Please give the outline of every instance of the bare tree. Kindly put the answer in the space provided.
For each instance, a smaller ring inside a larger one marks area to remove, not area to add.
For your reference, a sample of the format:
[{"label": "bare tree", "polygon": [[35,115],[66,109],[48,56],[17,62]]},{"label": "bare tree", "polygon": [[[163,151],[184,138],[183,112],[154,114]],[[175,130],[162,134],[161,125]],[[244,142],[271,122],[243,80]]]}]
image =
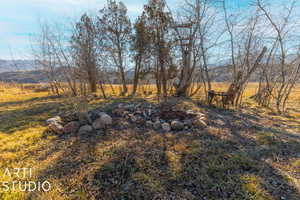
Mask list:
[{"label": "bare tree", "polygon": [[63,28],[56,26],[51,26],[46,23],[41,24],[41,33],[37,40],[37,44],[33,50],[33,53],[38,66],[42,68],[46,73],[49,79],[50,84],[55,93],[59,94],[60,91],[64,92],[64,87],[62,82],[65,81],[73,96],[77,96],[77,85],[76,81],[74,77],[75,73],[72,62],[70,50],[66,45],[67,41],[65,40],[65,36]]},{"label": "bare tree", "polygon": [[209,72],[209,68],[210,50],[217,46],[219,40],[224,33],[224,29],[216,26],[219,13],[215,6],[213,1],[207,0],[185,0],[180,8],[175,13],[172,13],[172,28],[174,32],[173,38],[181,59],[179,60],[180,72],[178,76],[178,82],[176,85],[176,96],[188,96],[194,94],[203,86],[199,83],[202,81],[204,86],[208,85],[208,90],[211,90],[211,78]]},{"label": "bare tree", "polygon": [[112,57],[112,64],[118,68],[119,74],[122,84],[122,91],[121,95],[125,95],[128,91],[126,83],[126,78],[125,74],[126,70],[126,60],[128,52],[129,45],[131,32],[131,23],[129,18],[127,15],[127,9],[123,2],[117,2],[113,0],[109,0],[107,7],[100,10],[97,22],[97,30],[100,37],[102,37],[103,42],[103,46],[104,46],[108,56]]},{"label": "bare tree", "polygon": [[[270,104],[274,100],[278,112],[284,112],[289,96],[300,76],[299,51],[294,49],[300,44],[291,44],[291,22],[295,8],[296,0],[291,1],[291,3],[286,9],[285,15],[277,18],[262,0],[256,0],[256,4],[242,14],[237,9],[227,9],[227,0],[222,0],[220,5],[223,9],[217,6],[218,2],[210,0],[185,0],[180,8],[175,12],[169,8],[164,0],[149,0],[140,16],[135,23],[133,33],[130,21],[127,15],[127,8],[123,3],[112,0],[108,0],[106,6],[100,10],[95,19],[85,15],[74,25],[72,34],[61,34],[55,29],[45,26],[42,32],[36,57],[40,64],[47,72],[50,83],[55,93],[65,90],[61,80],[66,82],[69,90],[75,95],[87,93],[87,85],[90,92],[96,92],[98,84],[103,97],[107,97],[104,84],[109,83],[113,91],[112,83],[121,83],[121,95],[128,93],[127,84],[132,83],[126,76],[128,67],[134,68],[133,87],[132,95],[136,94],[139,82],[150,83],[156,80],[157,94],[166,97],[171,94],[178,96],[191,96],[199,93],[200,88],[204,88],[206,95],[219,93],[213,91],[213,71],[209,69],[211,62],[217,63],[219,60],[214,56],[216,51],[222,52],[224,60],[229,61],[229,66],[232,77],[231,84],[226,92],[220,93],[224,103],[232,102],[236,105],[241,104],[244,91],[249,81],[254,74],[258,74],[260,79],[258,91],[254,98],[262,105]],[[129,63],[129,54],[133,56],[132,63]]]},{"label": "bare tree", "polygon": [[267,47],[263,46],[264,45],[262,41],[261,34],[258,30],[259,29],[258,25],[261,18],[258,12],[251,13],[250,17],[247,16],[239,19],[239,20],[232,21],[233,16],[229,16],[225,2],[223,0],[223,5],[225,21],[226,26],[229,38],[230,54],[231,60],[232,74],[233,80],[226,94],[225,103],[230,100],[233,104],[238,105],[241,103],[241,99],[245,88],[251,76],[258,68],[260,66],[267,51]]},{"label": "bare tree", "polygon": [[193,72],[195,71],[197,60],[200,56],[199,45],[197,47],[197,35],[199,31],[201,24],[202,17],[201,15],[202,9],[204,10],[206,9],[201,7],[206,5],[206,1],[202,3],[200,0],[196,0],[194,1],[185,1],[185,7],[184,7],[186,15],[180,18],[178,16],[177,19],[172,18],[172,27],[176,34],[176,41],[178,41],[179,46],[181,54],[182,62],[181,68],[179,76],[179,81],[176,87],[176,96],[188,96],[188,90],[192,83]]},{"label": "bare tree", "polygon": [[[257,6],[262,13],[270,24],[275,33],[275,36],[272,43],[273,43],[272,51],[269,56],[268,63],[273,58],[274,63],[273,61],[273,66],[266,66],[275,68],[275,74],[273,70],[267,71],[265,67],[262,74],[265,78],[266,82],[264,89],[260,89],[257,97],[271,98],[269,97],[272,96],[274,97],[277,111],[280,113],[284,112],[286,107],[286,103],[289,97],[291,92],[299,78],[300,69],[299,68],[299,52],[292,60],[288,59],[288,54],[289,50],[288,47],[289,32],[290,30],[289,23],[296,5],[296,0],[291,1],[290,5],[286,9],[286,14],[282,18],[282,20],[275,20],[270,11],[268,11],[266,7],[261,0],[257,0]],[[276,55],[277,51],[279,54],[279,62],[277,65]]]}]

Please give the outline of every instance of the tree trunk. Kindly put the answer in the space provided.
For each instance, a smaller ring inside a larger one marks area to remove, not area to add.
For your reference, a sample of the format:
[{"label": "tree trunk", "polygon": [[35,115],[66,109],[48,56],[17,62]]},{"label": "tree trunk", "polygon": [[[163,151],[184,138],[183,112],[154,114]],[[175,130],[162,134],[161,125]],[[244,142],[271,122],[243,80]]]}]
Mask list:
[{"label": "tree trunk", "polygon": [[180,96],[187,97],[188,95],[188,88],[190,87],[192,78],[191,76],[190,69],[190,61],[191,57],[190,53],[186,52],[184,52],[183,61],[183,68],[181,74],[181,79],[177,88],[176,87],[176,91],[175,96]]},{"label": "tree trunk", "polygon": [[91,93],[96,93],[97,91],[97,84],[95,74],[96,73],[92,73],[90,70],[88,77],[89,75],[88,82],[89,80],[90,89]]},{"label": "tree trunk", "polygon": [[133,85],[133,90],[131,95],[134,96],[136,93],[138,85],[140,72],[141,66],[141,56],[138,56],[137,62],[135,68],[134,76]]},{"label": "tree trunk", "polygon": [[105,92],[105,90],[103,86],[103,82],[102,81],[98,82],[100,83],[100,89],[102,93],[104,99],[106,99],[107,98]]},{"label": "tree trunk", "polygon": [[167,97],[167,81],[165,68],[164,63],[164,59],[161,55],[160,58],[160,69],[161,77],[161,81],[163,92],[163,96],[166,97]]},{"label": "tree trunk", "polygon": [[118,53],[119,67],[120,73],[122,84],[122,89],[121,96],[123,96],[128,92],[128,88],[127,88],[125,75],[124,68],[123,64],[122,51],[120,47],[118,47]]}]

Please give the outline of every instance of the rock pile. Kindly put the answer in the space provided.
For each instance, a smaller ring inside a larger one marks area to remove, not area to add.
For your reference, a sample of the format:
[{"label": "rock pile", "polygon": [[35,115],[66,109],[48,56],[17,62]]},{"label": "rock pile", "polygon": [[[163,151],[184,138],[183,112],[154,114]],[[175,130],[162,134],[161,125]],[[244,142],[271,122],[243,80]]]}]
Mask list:
[{"label": "rock pile", "polygon": [[164,130],[165,132],[174,131],[188,130],[194,127],[203,127],[203,128],[207,126],[207,119],[204,113],[196,112],[189,110],[188,111],[176,110],[175,108],[169,107],[165,108],[160,106],[154,106],[150,104],[144,104],[140,103],[138,104],[119,104],[116,109],[113,110],[112,113],[115,117],[118,117],[126,119],[132,123],[138,126],[143,126],[148,128],[152,128],[156,130]]},{"label": "rock pile", "polygon": [[81,134],[92,132],[93,130],[97,130],[104,129],[111,125],[112,125],[112,117],[107,114],[103,112],[99,112],[91,111],[87,113],[79,113],[65,114],[51,118],[46,121],[50,130],[58,134],[78,133]]},{"label": "rock pile", "polygon": [[203,128],[207,126],[207,119],[205,114],[191,110],[184,111],[173,108],[172,107],[166,108],[146,103],[138,103],[136,104],[119,104],[113,108],[109,114],[104,112],[100,109],[96,109],[88,112],[89,113],[79,113],[65,114],[47,120],[50,129],[57,134],[77,133],[82,134],[91,132],[95,130],[105,129],[109,127],[113,124],[113,118],[123,121],[126,124],[131,124],[143,128],[148,128],[158,130],[162,130],[165,132],[187,130],[189,130],[194,127]]}]

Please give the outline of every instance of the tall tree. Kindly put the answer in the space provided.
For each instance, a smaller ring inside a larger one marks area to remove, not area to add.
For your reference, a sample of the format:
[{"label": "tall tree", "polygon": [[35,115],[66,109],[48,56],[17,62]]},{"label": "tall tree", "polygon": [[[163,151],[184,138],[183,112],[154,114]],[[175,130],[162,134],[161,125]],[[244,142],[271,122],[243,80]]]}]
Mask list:
[{"label": "tall tree", "polygon": [[99,11],[99,14],[97,22],[97,27],[99,35],[103,40],[103,44],[105,49],[108,54],[112,59],[111,61],[113,65],[117,67],[122,84],[122,91],[121,95],[125,95],[128,91],[126,83],[126,78],[125,74],[126,70],[126,63],[125,63],[128,53],[131,31],[132,30],[131,25],[130,19],[127,15],[127,9],[123,2],[117,2],[113,0],[109,0],[107,6]]},{"label": "tall tree", "polygon": [[97,91],[97,75],[96,56],[97,58],[96,51],[96,43],[97,45],[96,30],[94,24],[91,18],[85,14],[81,18],[80,22],[76,24],[75,30],[71,40],[75,61],[80,70],[80,73],[84,74],[88,82],[90,87],[90,91],[93,93]]},{"label": "tall tree", "polygon": [[132,95],[135,95],[137,90],[138,84],[140,78],[140,74],[143,67],[143,66],[142,62],[146,60],[148,54],[147,53],[149,48],[151,36],[146,26],[145,25],[145,18],[146,17],[143,16],[139,17],[134,25],[135,33],[133,36],[132,41],[132,49],[134,52],[134,62],[135,66],[134,67],[134,71],[133,88]]},{"label": "tall tree", "polygon": [[144,6],[144,10],[143,14],[145,18],[146,25],[151,35],[151,41],[153,45],[154,52],[153,53],[156,59],[156,68],[155,72],[157,89],[159,96],[161,93],[161,88],[163,92],[163,96],[167,97],[167,75],[166,64],[169,57],[170,51],[170,44],[167,38],[170,26],[170,13],[165,11],[166,5],[165,0],[149,0],[148,4]]},{"label": "tall tree", "polygon": [[180,19],[174,19],[173,17],[172,23],[172,27],[175,32],[176,39],[178,42],[182,60],[181,71],[179,75],[179,82],[176,86],[176,96],[188,96],[188,90],[191,85],[194,69],[195,71],[197,57],[199,57],[199,45],[196,45],[197,39],[197,35],[199,31],[202,18],[201,17],[201,10],[202,6],[200,0],[196,0],[194,1],[186,1],[186,8],[185,9],[189,11],[187,14]]}]

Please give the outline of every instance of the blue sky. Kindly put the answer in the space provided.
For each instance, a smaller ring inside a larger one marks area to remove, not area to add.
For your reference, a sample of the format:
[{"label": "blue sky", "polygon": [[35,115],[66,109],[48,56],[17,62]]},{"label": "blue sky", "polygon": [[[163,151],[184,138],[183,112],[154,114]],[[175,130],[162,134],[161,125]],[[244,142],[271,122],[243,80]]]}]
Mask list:
[{"label": "blue sky", "polygon": [[[106,0],[1,0],[0,13],[0,59],[11,59],[13,58],[30,59],[31,55],[31,41],[34,35],[38,34],[39,28],[39,22],[44,20],[58,22],[65,20],[77,18],[84,12],[95,12],[105,5]],[[142,10],[143,6],[148,0],[123,0],[127,7],[131,18],[135,18]],[[168,0],[168,4],[171,6],[178,5],[179,0]],[[250,0],[231,0],[240,2],[243,4]]]},{"label": "blue sky", "polygon": [[[32,39],[39,31],[39,21],[44,21],[44,20],[56,22],[60,22],[62,19],[65,20],[76,18],[84,12],[94,12],[100,9],[107,0],[1,0],[0,13],[0,59],[23,58],[30,58]],[[130,0],[128,1],[124,1],[128,7],[129,13],[133,18],[138,14],[146,0]]]}]

